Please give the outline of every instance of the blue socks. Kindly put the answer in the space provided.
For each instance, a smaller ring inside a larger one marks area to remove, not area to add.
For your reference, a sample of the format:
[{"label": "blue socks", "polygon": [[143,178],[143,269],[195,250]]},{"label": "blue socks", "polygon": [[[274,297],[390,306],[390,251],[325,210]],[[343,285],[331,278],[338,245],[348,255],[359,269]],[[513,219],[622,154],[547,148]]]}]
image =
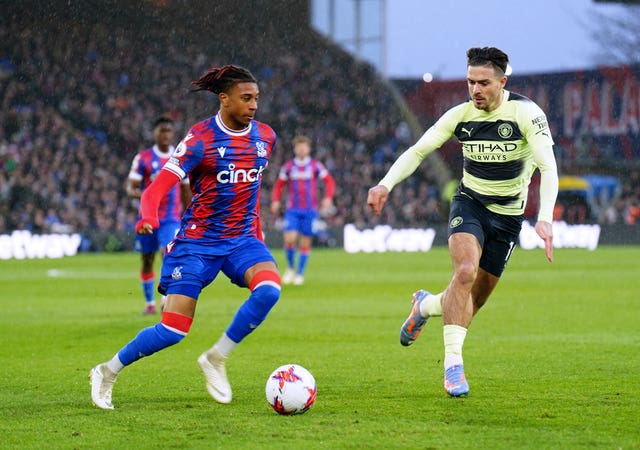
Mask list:
[{"label": "blue socks", "polygon": [[295,245],[291,246],[285,246],[285,252],[286,258],[288,265],[288,267],[293,268],[295,263],[296,247]]},{"label": "blue socks", "polygon": [[142,282],[142,289],[145,299],[146,303],[153,303],[154,301],[154,281],[152,278],[151,280]]},{"label": "blue socks", "polygon": [[122,364],[126,366],[140,359],[179,342],[185,337],[185,335],[172,330],[161,323],[155,325],[141,330],[136,337],[122,348],[117,355]]},{"label": "blue socks", "polygon": [[300,250],[298,267],[297,274],[302,275],[303,275],[306,269],[306,266],[310,256],[310,249],[308,248],[301,248]]},{"label": "blue socks", "polygon": [[280,293],[280,287],[274,283],[266,282],[258,285],[252,292],[249,298],[240,307],[226,331],[227,336],[233,341],[237,343],[241,341],[264,321],[270,311],[279,299]]}]

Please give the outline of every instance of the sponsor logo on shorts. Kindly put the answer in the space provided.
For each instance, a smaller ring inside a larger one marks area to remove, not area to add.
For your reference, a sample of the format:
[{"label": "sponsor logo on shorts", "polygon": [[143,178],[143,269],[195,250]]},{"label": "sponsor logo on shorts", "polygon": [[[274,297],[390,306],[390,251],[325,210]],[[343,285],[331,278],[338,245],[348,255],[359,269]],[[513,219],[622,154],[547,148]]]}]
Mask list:
[{"label": "sponsor logo on shorts", "polygon": [[463,223],[463,218],[460,216],[455,216],[450,222],[449,227],[451,228],[455,228],[459,226]]}]

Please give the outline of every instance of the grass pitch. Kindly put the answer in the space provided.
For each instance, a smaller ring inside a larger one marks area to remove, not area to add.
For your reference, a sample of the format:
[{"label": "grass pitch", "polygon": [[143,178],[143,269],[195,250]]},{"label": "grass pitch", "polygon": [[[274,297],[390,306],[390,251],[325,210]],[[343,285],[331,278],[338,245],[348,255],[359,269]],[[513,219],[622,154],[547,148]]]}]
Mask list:
[{"label": "grass pitch", "polygon": [[[640,248],[608,247],[596,251],[556,249],[554,264],[547,263],[542,251],[517,250],[493,296],[471,325],[464,349],[465,366],[471,389],[469,398],[451,399],[442,391],[443,344],[440,318],[431,319],[419,340],[410,349],[399,346],[397,333],[410,308],[411,293],[420,287],[439,292],[447,283],[451,266],[446,248],[436,248],[427,253],[347,254],[339,250],[314,250],[304,286],[284,286],[281,299],[263,325],[240,345],[228,360],[228,373],[235,394],[230,405],[216,404],[208,395],[195,359],[217,339],[248,292],[231,285],[223,275],[202,293],[192,331],[182,343],[136,363],[122,372],[114,389],[114,412],[92,407],[87,375],[92,366],[109,358],[143,327],[156,323],[159,317],[140,316],[143,305],[137,275],[139,264],[138,254],[91,254],[56,260],[0,260],[0,412],[0,448],[236,448],[326,448],[330,449],[395,448],[532,448],[579,448],[628,449],[640,447],[640,357]],[[293,361],[311,370],[319,385],[315,407],[302,416],[278,416],[267,404],[264,392],[267,375],[278,366]],[[281,266],[284,254],[275,251]]]}]

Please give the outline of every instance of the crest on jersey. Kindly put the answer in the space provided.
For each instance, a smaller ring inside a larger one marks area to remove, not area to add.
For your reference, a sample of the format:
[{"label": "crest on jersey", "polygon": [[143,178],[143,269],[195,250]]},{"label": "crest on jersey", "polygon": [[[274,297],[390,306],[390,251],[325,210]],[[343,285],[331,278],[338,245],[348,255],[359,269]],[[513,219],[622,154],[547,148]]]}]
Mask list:
[{"label": "crest on jersey", "polygon": [[498,128],[498,133],[501,138],[506,139],[510,138],[513,134],[513,129],[511,125],[507,123],[502,123]]},{"label": "crest on jersey", "polygon": [[449,227],[451,228],[455,228],[459,226],[463,223],[463,218],[460,216],[455,216],[450,222]]},{"label": "crest on jersey", "polygon": [[259,157],[266,157],[267,155],[266,145],[264,142],[260,141],[259,141],[257,143],[256,141],[257,155]]}]

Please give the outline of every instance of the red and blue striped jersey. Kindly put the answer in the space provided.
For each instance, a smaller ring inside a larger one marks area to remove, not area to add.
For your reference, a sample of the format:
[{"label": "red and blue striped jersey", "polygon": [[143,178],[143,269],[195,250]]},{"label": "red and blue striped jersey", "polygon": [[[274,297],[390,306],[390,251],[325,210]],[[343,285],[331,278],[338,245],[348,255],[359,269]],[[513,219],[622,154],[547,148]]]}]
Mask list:
[{"label": "red and blue striped jersey", "polygon": [[182,179],[188,175],[193,196],[191,203],[183,215],[181,228],[176,238],[195,240],[204,243],[218,243],[222,240],[251,236],[262,238],[259,217],[261,179],[276,141],[276,134],[270,126],[254,120],[243,131],[234,131],[225,126],[218,114],[194,125],[178,146],[172,157],[164,167]]},{"label": "red and blue striped jersey", "polygon": [[[140,187],[142,191],[148,187],[168,160],[174,151],[174,147],[170,147],[169,154],[162,153],[155,144],[154,146],[138,153],[134,158],[132,162],[128,178],[140,182]],[[182,208],[179,184],[172,187],[166,196],[162,198],[158,210],[158,218],[161,222],[166,221],[180,221],[180,217],[182,212]]]},{"label": "red and blue striped jersey", "polygon": [[278,179],[274,187],[273,200],[279,201],[284,185],[287,185],[287,209],[306,210],[318,211],[318,180],[322,180],[327,185],[331,185],[331,192],[326,196],[331,197],[333,189],[333,179],[326,168],[321,162],[310,157],[301,160],[295,158],[286,162],[282,167],[279,173]]}]

